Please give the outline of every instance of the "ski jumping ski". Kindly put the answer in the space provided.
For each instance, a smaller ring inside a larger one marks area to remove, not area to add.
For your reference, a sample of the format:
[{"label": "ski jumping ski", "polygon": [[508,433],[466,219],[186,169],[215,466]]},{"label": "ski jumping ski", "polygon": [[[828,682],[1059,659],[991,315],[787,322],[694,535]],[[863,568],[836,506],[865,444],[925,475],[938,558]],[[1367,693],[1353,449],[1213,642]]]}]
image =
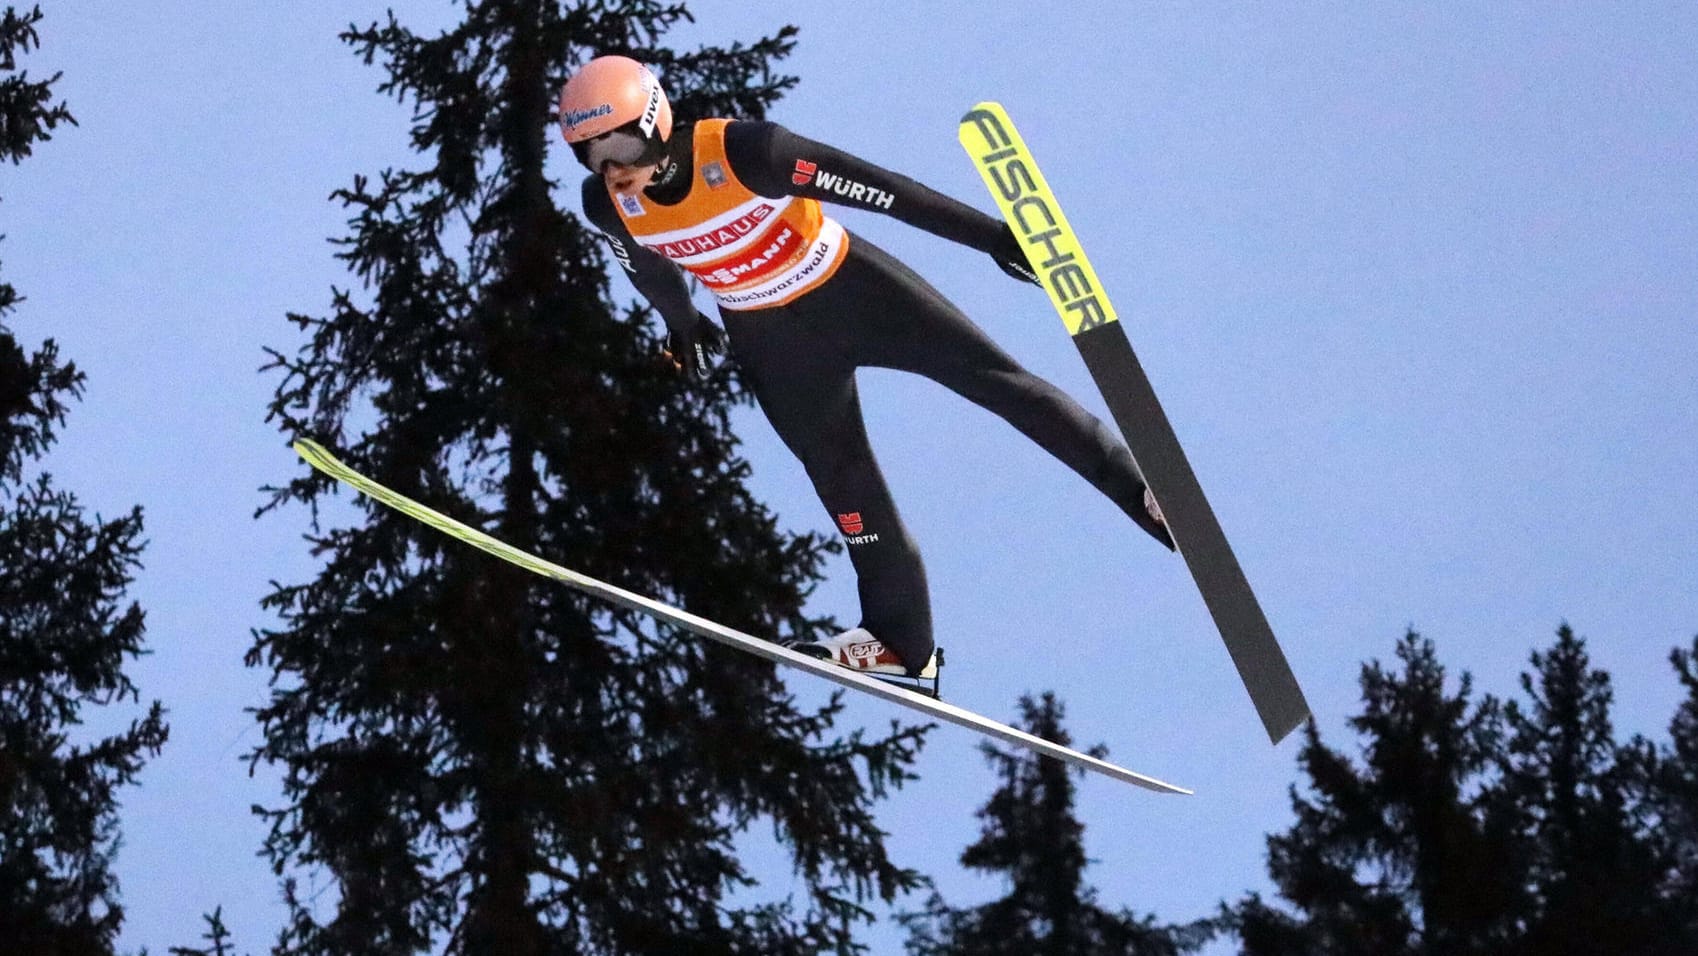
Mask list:
[{"label": "ski jumping ski", "polygon": [[1144,775],[1038,737],[921,693],[816,659],[568,569],[514,547],[417,502],[353,470],[316,442],[303,438],[292,447],[311,467],[418,521],[520,567],[590,595],[764,659],[791,667],[999,740],[1154,792],[1188,794],[1192,791]]},{"label": "ski jumping ski", "polygon": [[1276,745],[1309,715],[1307,702],[1100,282],[1026,145],[1000,104],[984,101],[965,114],[958,128],[958,138],[982,175],[1004,217],[1020,240],[1119,428],[1218,629],[1269,736]]}]

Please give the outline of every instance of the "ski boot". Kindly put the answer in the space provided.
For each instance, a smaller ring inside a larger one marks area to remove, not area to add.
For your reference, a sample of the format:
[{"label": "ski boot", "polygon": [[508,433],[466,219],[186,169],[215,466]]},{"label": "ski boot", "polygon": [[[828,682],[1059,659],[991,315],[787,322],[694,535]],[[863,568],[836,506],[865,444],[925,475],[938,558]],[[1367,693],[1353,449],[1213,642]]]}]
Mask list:
[{"label": "ski boot", "polygon": [[935,699],[939,697],[939,671],[943,662],[942,649],[935,649],[918,674],[910,674],[909,669],[896,654],[864,628],[857,627],[827,639],[813,642],[791,641],[783,646],[807,656],[834,663],[906,689],[918,691]]}]

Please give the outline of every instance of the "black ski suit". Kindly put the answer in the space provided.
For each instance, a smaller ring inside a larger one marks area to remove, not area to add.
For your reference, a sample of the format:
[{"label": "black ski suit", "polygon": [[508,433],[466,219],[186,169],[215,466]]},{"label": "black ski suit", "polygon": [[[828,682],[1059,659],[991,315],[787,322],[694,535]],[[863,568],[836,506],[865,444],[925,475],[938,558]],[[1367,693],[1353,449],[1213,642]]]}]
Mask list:
[{"label": "black ski suit", "polygon": [[[920,553],[902,522],[867,439],[854,374],[862,366],[903,370],[928,377],[1003,418],[1145,524],[1144,486],[1129,453],[1104,424],[1055,387],[1025,370],[919,275],[859,235],[849,234],[847,254],[829,278],[783,305],[747,310],[720,308],[731,350],[767,419],[803,466],[844,540],[857,574],[863,626],[897,654],[913,674],[926,664],[934,645],[928,588]],[[1026,263],[1017,243],[999,221],[914,181],[767,122],[733,121],[723,131],[724,158],[735,178],[759,196],[808,198],[879,212],[1004,260]],[[605,235],[636,286],[675,331],[685,332],[699,320],[683,272],[672,260],[634,240],[600,177],[590,176],[582,188],[585,214]],[[675,173],[648,188],[643,198],[664,207],[684,201],[695,179],[694,126],[676,129],[668,145]]]}]

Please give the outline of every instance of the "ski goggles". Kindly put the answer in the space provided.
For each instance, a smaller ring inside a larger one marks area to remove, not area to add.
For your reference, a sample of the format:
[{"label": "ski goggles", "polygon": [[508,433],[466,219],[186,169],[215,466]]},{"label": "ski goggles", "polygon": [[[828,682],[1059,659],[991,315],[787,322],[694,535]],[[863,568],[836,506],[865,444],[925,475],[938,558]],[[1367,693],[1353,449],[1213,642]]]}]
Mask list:
[{"label": "ski goggles", "polygon": [[572,149],[579,162],[591,171],[599,175],[608,163],[629,167],[651,165],[661,157],[662,145],[658,138],[645,137],[637,131],[633,123],[589,139],[571,144]]}]

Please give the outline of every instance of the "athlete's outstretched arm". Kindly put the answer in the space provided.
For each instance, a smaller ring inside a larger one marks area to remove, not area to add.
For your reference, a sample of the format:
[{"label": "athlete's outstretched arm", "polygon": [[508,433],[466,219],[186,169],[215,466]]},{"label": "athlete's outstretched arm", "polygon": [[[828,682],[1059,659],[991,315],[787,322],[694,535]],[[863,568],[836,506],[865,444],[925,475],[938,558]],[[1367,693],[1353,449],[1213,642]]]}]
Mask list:
[{"label": "athlete's outstretched arm", "polygon": [[800,196],[885,214],[916,227],[986,253],[1000,262],[1011,254],[1019,256],[1019,244],[1000,220],[913,180],[828,145],[803,137],[775,123],[760,121],[736,121],[726,128],[726,151],[733,173],[749,188],[766,196]]},{"label": "athlete's outstretched arm", "polygon": [[601,232],[634,286],[661,315],[673,333],[689,334],[699,320],[699,314],[691,301],[689,287],[682,271],[675,263],[636,242],[619,217],[600,177],[592,176],[585,180],[583,190],[583,208],[586,216]]}]

